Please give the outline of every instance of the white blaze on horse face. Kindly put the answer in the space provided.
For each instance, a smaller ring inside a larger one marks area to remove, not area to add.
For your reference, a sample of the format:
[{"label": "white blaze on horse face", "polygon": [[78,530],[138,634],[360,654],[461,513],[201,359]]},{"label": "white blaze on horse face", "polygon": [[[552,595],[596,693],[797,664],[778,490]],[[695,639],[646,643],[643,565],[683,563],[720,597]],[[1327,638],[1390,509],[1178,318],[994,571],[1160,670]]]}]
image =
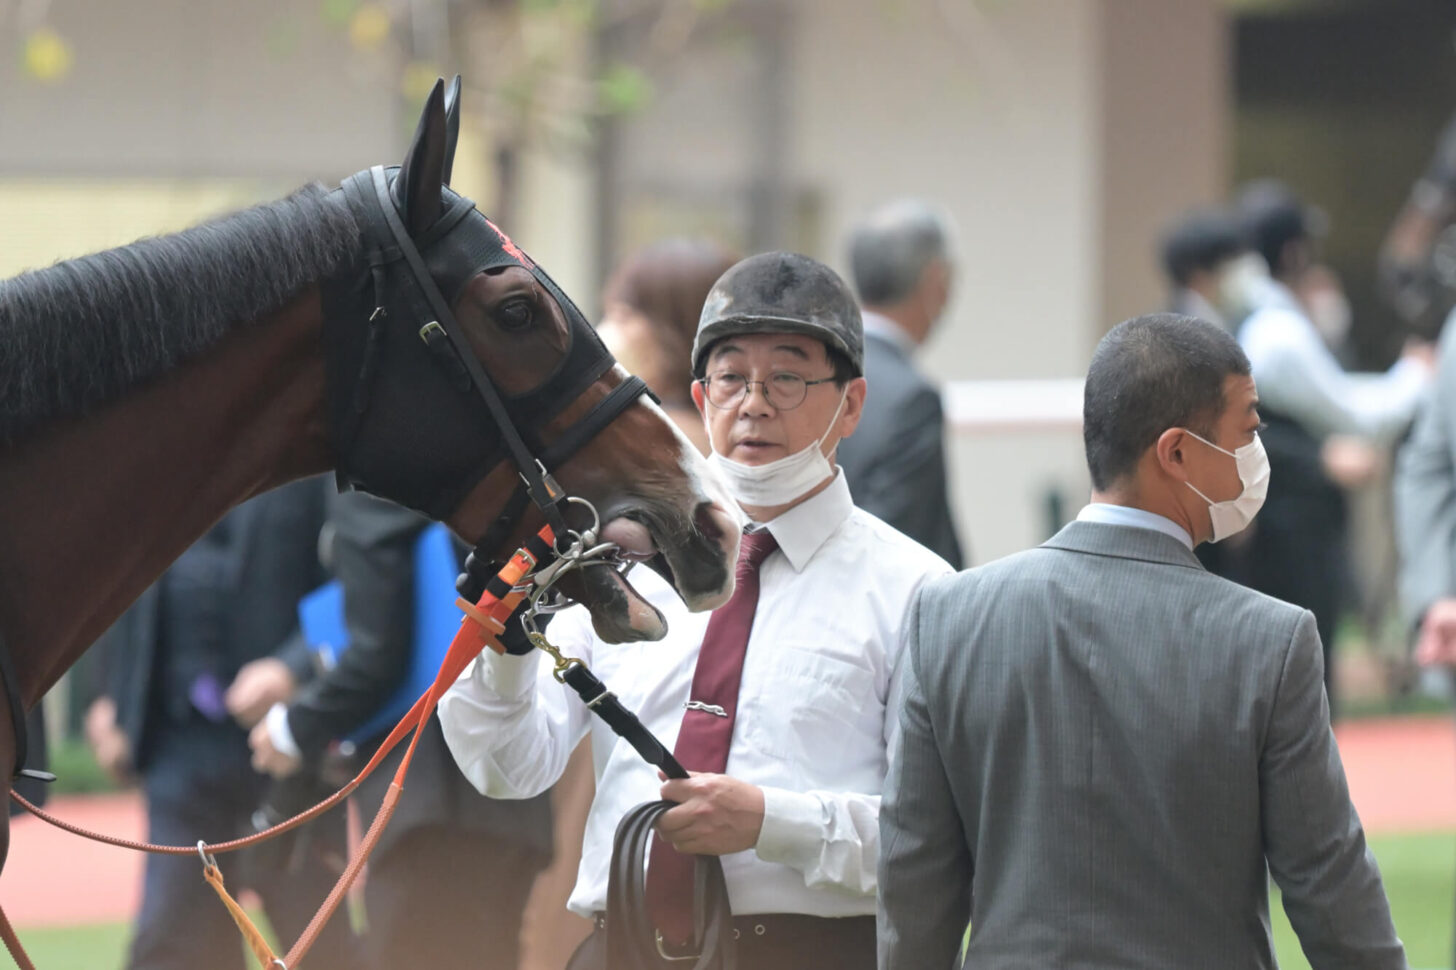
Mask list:
[{"label": "white blaze on horse face", "polygon": [[652,399],[644,395],[638,399],[638,405],[651,409],[658,418],[668,426],[677,440],[680,467],[691,484],[696,506],[707,505],[709,515],[722,533],[720,544],[727,567],[724,586],[711,596],[701,595],[686,604],[694,612],[715,609],[727,602],[733,593],[734,572],[742,530],[748,520],[737,502],[732,498],[724,481],[672,418]]}]

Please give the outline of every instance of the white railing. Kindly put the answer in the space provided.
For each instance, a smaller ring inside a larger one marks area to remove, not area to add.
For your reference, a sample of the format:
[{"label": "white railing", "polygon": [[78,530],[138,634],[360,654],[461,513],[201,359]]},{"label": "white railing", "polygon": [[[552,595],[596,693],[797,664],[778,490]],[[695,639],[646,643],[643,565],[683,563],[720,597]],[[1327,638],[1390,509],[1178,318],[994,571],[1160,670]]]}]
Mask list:
[{"label": "white railing", "polygon": [[1080,377],[1059,379],[992,380],[964,380],[948,382],[942,389],[948,429],[955,434],[992,434],[1037,431],[1075,431],[1081,428],[1083,381]]}]

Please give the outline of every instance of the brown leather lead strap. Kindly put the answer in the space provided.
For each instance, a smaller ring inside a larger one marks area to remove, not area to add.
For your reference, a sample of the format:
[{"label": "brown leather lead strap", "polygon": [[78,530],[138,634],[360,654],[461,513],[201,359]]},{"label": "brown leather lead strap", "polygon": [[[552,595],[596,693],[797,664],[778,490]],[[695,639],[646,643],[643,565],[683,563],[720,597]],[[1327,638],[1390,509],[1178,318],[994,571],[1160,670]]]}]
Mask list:
[{"label": "brown leather lead strap", "polygon": [[277,960],[269,944],[240,905],[231,896],[225,888],[222,874],[214,860],[209,860],[204,867],[204,878],[217,893],[237,926],[247,946],[264,970],[269,970],[276,965]]},{"label": "brown leather lead strap", "polygon": [[380,810],[362,840],[359,853],[349,864],[320,909],[315,915],[298,940],[288,952],[283,964],[288,970],[294,970],[300,966],[304,957],[335,912],[364,866],[392,816],[402,791],[399,784],[392,781],[386,792]]},{"label": "brown leather lead strap", "polygon": [[0,907],[0,936],[19,970],[36,970],[23,948],[2,907]]}]

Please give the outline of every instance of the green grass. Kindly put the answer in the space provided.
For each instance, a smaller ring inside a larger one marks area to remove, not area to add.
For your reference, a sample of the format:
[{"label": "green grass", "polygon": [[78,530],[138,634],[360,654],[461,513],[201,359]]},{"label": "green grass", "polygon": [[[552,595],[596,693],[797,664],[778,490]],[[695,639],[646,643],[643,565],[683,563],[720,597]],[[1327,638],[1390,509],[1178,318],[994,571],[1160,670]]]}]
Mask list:
[{"label": "green grass", "polygon": [[[70,968],[93,970],[113,970],[122,966],[130,933],[129,926],[122,924],[103,924],[79,927],[35,929],[17,928],[20,939],[38,970],[64,970]],[[0,961],[7,960],[0,949]]]},{"label": "green grass", "polygon": [[[132,927],[121,923],[59,928],[16,928],[21,941],[38,970],[114,970],[124,965]],[[235,944],[243,954],[245,967],[254,968],[257,962],[244,947],[241,935],[233,935],[230,941],[226,939],[217,941],[218,948]],[[249,915],[269,939],[277,952],[278,946],[265,917],[257,909],[249,908]],[[8,957],[0,947],[0,967],[9,967]]]},{"label": "green grass", "polygon": [[[1410,967],[1415,968],[1445,968],[1451,966],[1453,917],[1456,913],[1456,833],[1371,836],[1369,841],[1381,869],[1397,931],[1405,944]],[[1271,915],[1280,967],[1286,970],[1310,970],[1276,895],[1271,894]]]}]

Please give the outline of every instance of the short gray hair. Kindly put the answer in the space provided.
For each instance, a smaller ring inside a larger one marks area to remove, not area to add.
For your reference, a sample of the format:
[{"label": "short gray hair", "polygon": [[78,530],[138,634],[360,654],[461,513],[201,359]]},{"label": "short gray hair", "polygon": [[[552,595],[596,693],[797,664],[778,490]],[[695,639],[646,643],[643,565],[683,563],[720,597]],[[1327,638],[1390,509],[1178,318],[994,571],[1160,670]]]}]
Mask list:
[{"label": "short gray hair", "polygon": [[939,208],[921,200],[901,199],[887,204],[875,210],[853,230],[850,241],[850,262],[854,286],[862,303],[871,306],[889,306],[900,302],[912,293],[926,267],[936,261],[950,262],[953,230],[948,218]]}]

